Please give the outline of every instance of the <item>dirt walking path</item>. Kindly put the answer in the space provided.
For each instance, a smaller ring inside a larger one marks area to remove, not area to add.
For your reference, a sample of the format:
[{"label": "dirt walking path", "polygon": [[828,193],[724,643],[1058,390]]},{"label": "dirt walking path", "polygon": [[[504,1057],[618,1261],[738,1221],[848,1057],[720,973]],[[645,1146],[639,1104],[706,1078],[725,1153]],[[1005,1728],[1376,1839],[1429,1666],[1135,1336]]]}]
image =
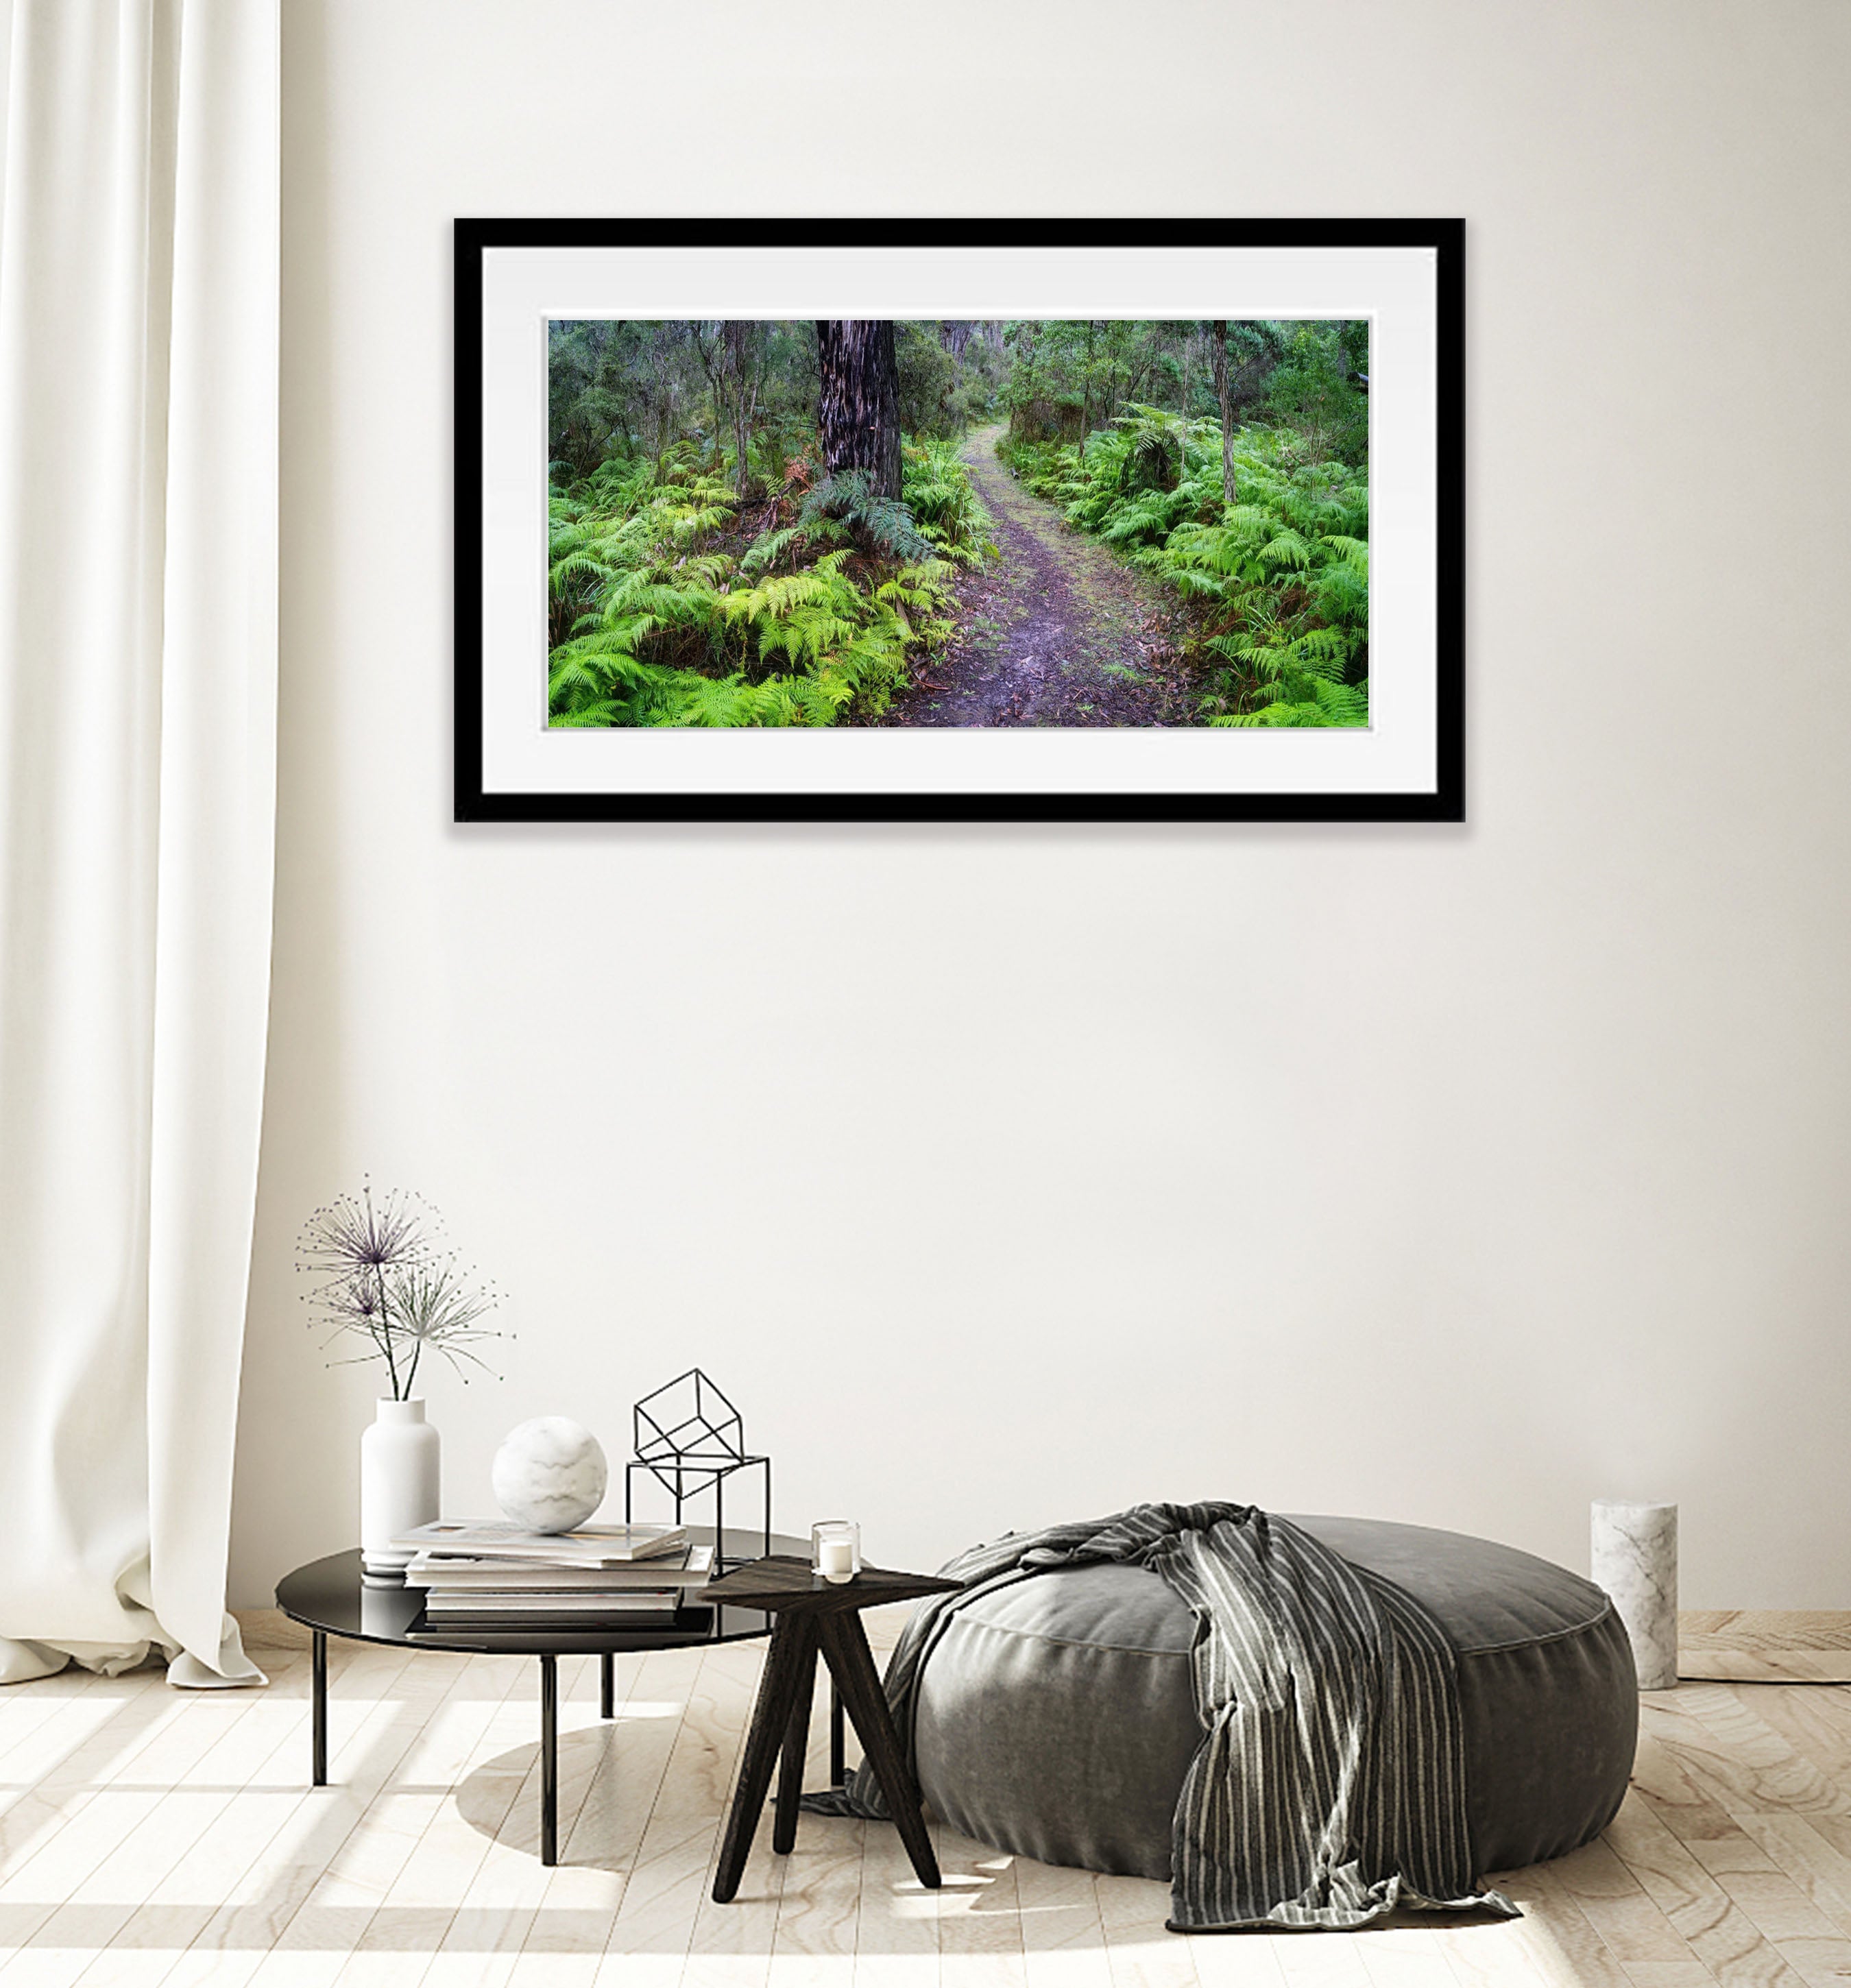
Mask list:
[{"label": "dirt walking path", "polygon": [[1158,674],[1154,661],[1162,654],[1157,592],[1143,575],[1066,523],[1056,507],[1030,494],[997,459],[993,448],[1002,429],[995,427],[973,434],[959,453],[980,495],[994,517],[1001,557],[961,582],[959,633],[937,659],[915,664],[914,687],[896,695],[882,725],[922,727],[1038,725],[1058,727],[1150,726],[1189,723],[1179,685]]}]

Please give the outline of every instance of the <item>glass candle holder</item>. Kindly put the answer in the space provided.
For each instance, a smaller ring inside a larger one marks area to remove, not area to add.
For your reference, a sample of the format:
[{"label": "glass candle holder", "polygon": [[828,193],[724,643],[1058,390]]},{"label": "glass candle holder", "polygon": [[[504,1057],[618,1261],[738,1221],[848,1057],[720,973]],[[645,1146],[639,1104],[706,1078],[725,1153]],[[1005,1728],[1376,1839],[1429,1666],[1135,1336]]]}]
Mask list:
[{"label": "glass candle holder", "polygon": [[817,1522],[811,1529],[813,1571],[831,1584],[844,1584],[854,1579],[861,1568],[859,1525],[854,1521],[833,1520]]}]

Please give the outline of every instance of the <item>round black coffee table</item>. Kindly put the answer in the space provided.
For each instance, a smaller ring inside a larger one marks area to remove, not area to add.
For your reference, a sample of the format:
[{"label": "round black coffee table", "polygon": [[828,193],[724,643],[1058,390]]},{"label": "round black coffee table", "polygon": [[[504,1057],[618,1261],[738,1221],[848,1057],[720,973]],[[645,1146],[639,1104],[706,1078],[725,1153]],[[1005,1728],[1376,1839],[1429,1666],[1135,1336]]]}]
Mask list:
[{"label": "round black coffee table", "polygon": [[[595,1653],[601,1658],[601,1716],[614,1715],[614,1658],[617,1653],[696,1646],[766,1636],[774,1626],[772,1614],[756,1608],[696,1604],[678,1611],[672,1621],[630,1626],[614,1618],[611,1624],[570,1629],[434,1629],[425,1626],[424,1591],[364,1575],[357,1547],[307,1564],[286,1576],[275,1591],[279,1609],[312,1631],[312,1779],[314,1786],[327,1785],[328,1636],[466,1654],[516,1654],[535,1655],[540,1665],[541,1787],[541,1860],[548,1866],[557,1863],[557,1658]],[[767,1551],[808,1557],[809,1541],[754,1530],[726,1530],[719,1561],[736,1565],[756,1560]],[[843,1740],[839,1702],[831,1720],[832,1779],[841,1781]],[[689,1530],[696,1544],[714,1544],[714,1529],[693,1526]]]}]

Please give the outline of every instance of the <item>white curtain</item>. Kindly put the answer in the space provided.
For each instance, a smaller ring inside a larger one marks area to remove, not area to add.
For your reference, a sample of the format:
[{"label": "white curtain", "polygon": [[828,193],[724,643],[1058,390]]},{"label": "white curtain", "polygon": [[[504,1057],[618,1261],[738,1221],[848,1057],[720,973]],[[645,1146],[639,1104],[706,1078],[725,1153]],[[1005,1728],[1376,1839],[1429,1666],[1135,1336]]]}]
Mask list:
[{"label": "white curtain", "polygon": [[177,1683],[259,1682],[224,1606],[234,1428],[257,1165],[269,958],[274,799],[279,154],[279,0],[13,0],[0,235],[0,1682],[44,1674],[70,1660],[113,1671],[162,1650]]}]

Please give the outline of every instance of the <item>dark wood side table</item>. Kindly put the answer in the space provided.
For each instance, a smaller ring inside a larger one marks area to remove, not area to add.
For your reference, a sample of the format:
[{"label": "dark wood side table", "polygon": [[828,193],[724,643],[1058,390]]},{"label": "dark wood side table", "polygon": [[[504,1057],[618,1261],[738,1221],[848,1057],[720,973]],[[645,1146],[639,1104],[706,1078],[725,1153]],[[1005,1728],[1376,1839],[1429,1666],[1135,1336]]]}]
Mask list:
[{"label": "dark wood side table", "polygon": [[774,1814],[773,1849],[787,1854],[794,1845],[817,1658],[820,1652],[831,1673],[919,1878],[929,1888],[940,1886],[940,1875],[921,1810],[919,1791],[895,1729],[860,1617],[861,1609],[956,1590],[957,1581],[866,1567],[849,1582],[832,1585],[814,1574],[807,1558],[781,1554],[760,1560],[707,1586],[705,1598],[732,1608],[763,1611],[774,1618],[773,1628],[715,1877],[712,1895],[721,1904],[735,1898],[779,1755],[783,1758]]}]

